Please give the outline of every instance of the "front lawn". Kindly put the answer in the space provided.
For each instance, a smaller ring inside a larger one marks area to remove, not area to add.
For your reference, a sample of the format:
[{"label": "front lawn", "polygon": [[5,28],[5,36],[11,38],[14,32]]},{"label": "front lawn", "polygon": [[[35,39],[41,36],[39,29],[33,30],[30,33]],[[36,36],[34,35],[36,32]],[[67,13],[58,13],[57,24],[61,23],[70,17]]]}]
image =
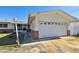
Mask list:
[{"label": "front lawn", "polygon": [[0,38],[4,37],[11,34],[12,33],[0,33]]},{"label": "front lawn", "polygon": [[[16,33],[12,32],[13,33],[0,33],[0,50],[12,49],[10,48],[15,47],[17,46],[16,41]],[[20,44],[21,44],[24,37],[25,36],[21,33],[19,33]]]}]

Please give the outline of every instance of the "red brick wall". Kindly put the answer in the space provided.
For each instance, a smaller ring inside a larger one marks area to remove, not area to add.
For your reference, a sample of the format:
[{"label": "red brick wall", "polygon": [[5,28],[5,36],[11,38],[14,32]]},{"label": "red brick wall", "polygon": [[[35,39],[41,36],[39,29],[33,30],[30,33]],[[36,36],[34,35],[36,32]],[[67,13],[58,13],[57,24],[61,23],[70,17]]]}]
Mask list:
[{"label": "red brick wall", "polygon": [[31,30],[32,36],[34,39],[39,39],[39,31],[37,31]]},{"label": "red brick wall", "polygon": [[70,36],[70,30],[67,30],[67,36]]},{"label": "red brick wall", "polygon": [[15,30],[13,29],[0,29],[0,32],[13,32]]}]

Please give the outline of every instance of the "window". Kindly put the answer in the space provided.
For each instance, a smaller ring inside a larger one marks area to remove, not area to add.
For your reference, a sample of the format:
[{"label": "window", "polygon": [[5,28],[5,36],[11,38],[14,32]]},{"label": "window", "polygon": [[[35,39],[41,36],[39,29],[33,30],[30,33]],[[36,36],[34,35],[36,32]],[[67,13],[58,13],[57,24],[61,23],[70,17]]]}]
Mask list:
[{"label": "window", "polygon": [[3,24],[3,27],[7,27],[7,24]]},{"label": "window", "polygon": [[46,24],[46,22],[43,23]]},{"label": "window", "polygon": [[62,25],[64,24],[63,22]]},{"label": "window", "polygon": [[43,21],[39,21],[39,24],[43,24],[45,22]]},{"label": "window", "polygon": [[50,24],[50,22],[47,23]]},{"label": "window", "polygon": [[60,25],[60,23],[57,24]]},{"label": "window", "polygon": [[42,24],[41,22],[40,24]]},{"label": "window", "polygon": [[2,27],[2,24],[0,24],[0,27]]},{"label": "window", "polygon": [[63,24],[67,26],[69,24],[65,23]]},{"label": "window", "polygon": [[55,24],[57,25],[56,21]]},{"label": "window", "polygon": [[42,22],[39,24],[44,24]]},{"label": "window", "polygon": [[53,21],[52,24],[54,24]]},{"label": "window", "polygon": [[17,27],[22,27],[22,24],[17,24]]},{"label": "window", "polygon": [[59,24],[62,25],[62,23]]}]

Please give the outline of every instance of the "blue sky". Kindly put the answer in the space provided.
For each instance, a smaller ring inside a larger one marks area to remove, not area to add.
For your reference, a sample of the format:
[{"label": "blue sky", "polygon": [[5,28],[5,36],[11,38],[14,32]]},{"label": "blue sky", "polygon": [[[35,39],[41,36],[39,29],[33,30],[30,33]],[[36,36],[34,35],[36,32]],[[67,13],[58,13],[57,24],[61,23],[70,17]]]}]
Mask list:
[{"label": "blue sky", "polygon": [[18,20],[23,21],[27,21],[28,17],[28,14],[32,12],[37,12],[46,11],[55,10],[59,10],[59,9],[63,10],[68,13],[78,18],[79,20],[79,6],[0,6],[0,19],[11,19],[15,17],[19,18],[18,19]]}]

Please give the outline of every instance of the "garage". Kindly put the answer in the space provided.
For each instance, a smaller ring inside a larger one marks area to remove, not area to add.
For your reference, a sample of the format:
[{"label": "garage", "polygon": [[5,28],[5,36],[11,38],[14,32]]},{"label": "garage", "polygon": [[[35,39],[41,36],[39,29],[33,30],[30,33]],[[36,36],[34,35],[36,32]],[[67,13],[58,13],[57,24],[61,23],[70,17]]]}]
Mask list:
[{"label": "garage", "polygon": [[[70,36],[71,35],[70,32],[71,32],[69,28],[70,24],[70,23],[75,22],[77,22],[77,19],[65,12],[60,10],[55,10],[57,11],[42,12],[35,13],[31,13],[29,17],[29,23],[31,30],[35,30],[33,31],[38,32],[37,36],[38,38],[36,39],[40,38],[38,39],[43,38],[54,37],[58,37],[61,36],[59,37],[64,36]],[[36,34],[32,35],[33,36]]]},{"label": "garage", "polygon": [[63,36],[67,35],[67,28],[66,24],[62,24],[58,25],[60,24],[55,22],[54,24],[54,21],[52,25],[52,22],[44,22],[46,23],[42,22],[44,23],[40,24],[39,29],[39,37],[41,38],[52,37]]}]

